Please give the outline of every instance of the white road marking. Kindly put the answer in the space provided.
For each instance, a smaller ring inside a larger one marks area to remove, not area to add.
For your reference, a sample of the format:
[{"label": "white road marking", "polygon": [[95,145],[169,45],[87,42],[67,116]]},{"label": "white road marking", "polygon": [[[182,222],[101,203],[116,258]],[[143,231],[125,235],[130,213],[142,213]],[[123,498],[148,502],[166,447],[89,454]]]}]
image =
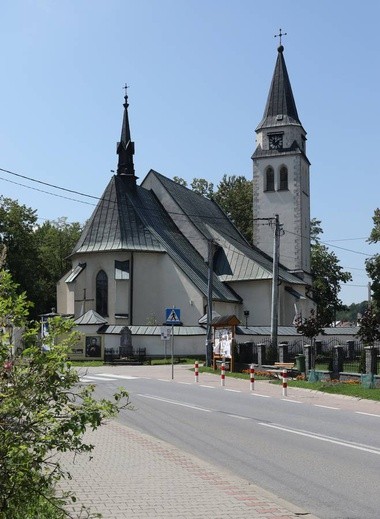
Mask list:
[{"label": "white road marking", "polygon": [[93,374],[100,377],[112,377],[118,379],[125,379],[127,380],[138,379],[139,377],[125,375],[121,375],[106,373],[102,374]]},{"label": "white road marking", "polygon": [[237,418],[242,420],[246,420],[250,419],[248,417],[244,417],[239,415],[229,414],[226,415],[234,418]]},{"label": "white road marking", "polygon": [[298,401],[286,398],[283,398],[280,400],[288,402],[293,403],[301,404],[303,402],[299,401]]},{"label": "white road marking", "polygon": [[200,384],[200,386],[198,387],[210,388],[214,389],[216,387],[207,385]]},{"label": "white road marking", "polygon": [[369,416],[380,418],[380,415],[376,414],[369,413],[356,411],[356,414],[359,414]]},{"label": "white road marking", "polygon": [[233,392],[240,393],[242,392],[239,390],[229,389],[225,389],[225,391]]},{"label": "white road marking", "polygon": [[208,409],[193,405],[169,399],[161,398],[162,397],[157,397],[153,395],[142,394],[138,394],[138,396],[139,396],[150,399],[156,400],[175,405],[177,405],[205,412],[213,412],[209,409]]},{"label": "white road marking", "polygon": [[99,381],[114,381],[117,379],[111,378],[101,377],[101,378],[93,376],[88,376],[86,375],[82,377],[81,376],[80,381],[84,382]]},{"label": "white road marking", "polygon": [[306,431],[288,428],[280,425],[275,424],[263,423],[259,423],[259,425],[298,435],[338,445],[378,455],[380,455],[380,449],[366,445],[352,442],[332,437],[320,435],[321,434]]},{"label": "white road marking", "polygon": [[272,398],[268,395],[266,395],[255,393],[251,393],[252,396],[255,396],[265,398]]},{"label": "white road marking", "polygon": [[167,379],[157,379],[160,380],[158,381],[169,382],[169,380]]},{"label": "white road marking", "polygon": [[322,405],[314,404],[315,407],[318,407],[328,409],[335,410],[339,410],[340,408],[330,406]]},{"label": "white road marking", "polygon": [[179,384],[188,385],[193,385],[189,382],[178,382]]}]

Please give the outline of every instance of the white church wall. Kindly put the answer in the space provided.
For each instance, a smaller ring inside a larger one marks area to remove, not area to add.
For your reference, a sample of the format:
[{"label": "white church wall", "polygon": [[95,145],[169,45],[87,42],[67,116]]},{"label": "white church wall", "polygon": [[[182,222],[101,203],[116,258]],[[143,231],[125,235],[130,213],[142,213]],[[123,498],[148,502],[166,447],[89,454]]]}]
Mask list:
[{"label": "white church wall", "polygon": [[133,310],[133,325],[159,324],[165,321],[165,309],[174,307],[179,308],[181,312],[180,318],[184,325],[197,325],[199,319],[203,314],[203,297],[199,290],[192,284],[175,264],[167,254],[148,254],[140,253],[135,256],[133,280],[134,301]]},{"label": "white church wall", "polygon": [[239,307],[237,316],[243,325],[245,323],[244,310],[248,310],[250,312],[248,320],[250,326],[258,326],[267,325],[269,321],[267,316],[270,316],[271,306],[270,308],[271,294],[271,281],[265,280],[259,281],[261,280],[252,281],[246,280],[248,281],[242,281],[230,282],[229,285],[234,290],[243,298],[243,304]]}]

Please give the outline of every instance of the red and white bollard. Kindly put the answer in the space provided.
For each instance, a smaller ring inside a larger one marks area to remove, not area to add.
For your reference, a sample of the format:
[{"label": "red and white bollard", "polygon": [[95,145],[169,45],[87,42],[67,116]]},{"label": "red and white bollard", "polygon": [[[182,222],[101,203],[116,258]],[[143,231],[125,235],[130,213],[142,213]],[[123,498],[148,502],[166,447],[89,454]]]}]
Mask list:
[{"label": "red and white bollard", "polygon": [[250,390],[253,391],[254,389],[254,367],[252,363],[250,366]]},{"label": "red and white bollard", "polygon": [[222,363],[221,366],[221,386],[225,386],[225,363]]},{"label": "red and white bollard", "polygon": [[287,385],[288,387],[287,380],[288,376],[287,371],[286,369],[283,369],[282,374],[282,381],[283,379],[282,386],[282,392],[283,396],[287,397]]},{"label": "red and white bollard", "polygon": [[199,366],[197,360],[194,365],[195,381],[197,383],[198,383],[199,375]]}]

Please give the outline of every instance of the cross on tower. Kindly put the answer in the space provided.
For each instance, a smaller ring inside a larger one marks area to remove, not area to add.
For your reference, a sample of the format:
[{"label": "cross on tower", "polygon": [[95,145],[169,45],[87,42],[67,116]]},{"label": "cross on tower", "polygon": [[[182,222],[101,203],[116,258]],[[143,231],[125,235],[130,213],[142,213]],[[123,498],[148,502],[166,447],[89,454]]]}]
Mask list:
[{"label": "cross on tower", "polygon": [[288,33],[282,33],[282,29],[280,27],[279,32],[280,33],[273,36],[275,37],[279,37],[280,47],[281,45],[281,40],[282,36],[288,35],[286,34]]},{"label": "cross on tower", "polygon": [[126,82],[123,88],[125,91],[125,96],[127,96],[127,90],[130,86],[129,84],[128,86]]}]

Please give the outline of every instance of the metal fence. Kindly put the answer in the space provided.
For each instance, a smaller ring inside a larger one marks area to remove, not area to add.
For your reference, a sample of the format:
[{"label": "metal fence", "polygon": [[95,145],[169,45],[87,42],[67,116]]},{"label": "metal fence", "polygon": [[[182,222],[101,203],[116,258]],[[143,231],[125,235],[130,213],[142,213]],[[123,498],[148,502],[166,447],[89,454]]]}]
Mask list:
[{"label": "metal fence", "polygon": [[[343,347],[344,355],[343,371],[350,373],[365,373],[365,346],[362,342],[353,340],[340,340],[336,338],[331,338],[324,340],[315,340],[315,368],[328,371],[332,371],[334,349],[338,346]],[[258,362],[258,344],[264,345],[266,353],[265,364],[272,364],[279,360],[279,349],[272,348],[270,338],[264,338],[254,342],[239,343],[237,346],[236,358],[239,363],[248,364]],[[296,356],[303,353],[303,349],[304,339],[298,338],[293,341],[288,341],[287,344],[288,349],[286,362],[295,362]],[[380,373],[380,355],[377,356],[377,372]],[[380,351],[380,342],[377,342],[373,345]]]}]

